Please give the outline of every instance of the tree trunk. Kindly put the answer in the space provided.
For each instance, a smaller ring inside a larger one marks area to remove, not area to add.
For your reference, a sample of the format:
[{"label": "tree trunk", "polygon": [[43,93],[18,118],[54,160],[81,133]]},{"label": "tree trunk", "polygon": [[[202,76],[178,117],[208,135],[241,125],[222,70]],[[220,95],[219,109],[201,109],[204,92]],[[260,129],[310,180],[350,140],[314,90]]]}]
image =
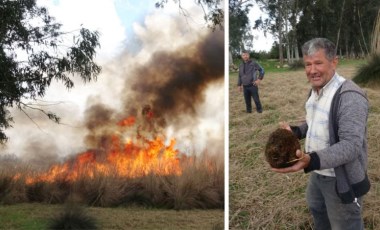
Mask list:
[{"label": "tree trunk", "polygon": [[295,56],[295,60],[298,60],[296,61],[300,60],[298,47],[297,42],[293,43],[296,44],[294,46]]},{"label": "tree trunk", "polygon": [[337,39],[336,44],[335,53],[337,53],[337,50],[339,46],[340,33],[341,29],[343,14],[344,12],[345,0],[344,0],[342,5],[341,16],[340,14],[339,25],[337,35]]},{"label": "tree trunk", "polygon": [[279,22],[278,26],[279,40],[279,55],[280,67],[283,67],[284,60],[283,55],[283,49],[282,45],[283,47],[282,38],[282,14],[281,9],[278,10],[279,14]]},{"label": "tree trunk", "polygon": [[349,51],[348,38],[346,37],[348,37],[346,34],[345,44],[346,48],[345,51],[346,49],[346,55],[345,53],[346,58],[349,58]]},{"label": "tree trunk", "polygon": [[285,26],[286,40],[286,44],[287,60],[288,64],[292,63],[293,62],[292,59],[290,52],[290,40],[289,35],[290,37],[288,26],[288,1],[286,0],[287,1],[283,1],[284,15]]},{"label": "tree trunk", "polygon": [[372,54],[380,54],[380,8],[378,11],[377,19],[374,25],[372,38],[372,42],[371,46]]},{"label": "tree trunk", "polygon": [[364,46],[366,51],[366,54],[369,54],[369,52],[366,41],[365,40],[362,26],[360,12],[358,7],[357,12],[358,10],[358,16],[359,24],[360,28],[363,41]]}]

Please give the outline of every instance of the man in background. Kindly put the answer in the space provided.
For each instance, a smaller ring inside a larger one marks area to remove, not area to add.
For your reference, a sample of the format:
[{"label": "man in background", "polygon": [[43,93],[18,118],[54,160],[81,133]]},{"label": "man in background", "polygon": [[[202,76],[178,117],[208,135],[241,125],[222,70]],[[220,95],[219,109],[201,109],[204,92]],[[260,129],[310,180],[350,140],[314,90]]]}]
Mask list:
[{"label": "man in background", "polygon": [[262,113],[262,107],[259,96],[259,91],[258,87],[260,83],[264,76],[264,69],[256,62],[250,59],[250,55],[249,52],[244,50],[241,55],[243,61],[239,68],[238,83],[238,87],[239,91],[243,91],[246,107],[246,112],[251,114],[252,110],[251,96],[254,101],[256,106],[256,110],[258,113]]}]

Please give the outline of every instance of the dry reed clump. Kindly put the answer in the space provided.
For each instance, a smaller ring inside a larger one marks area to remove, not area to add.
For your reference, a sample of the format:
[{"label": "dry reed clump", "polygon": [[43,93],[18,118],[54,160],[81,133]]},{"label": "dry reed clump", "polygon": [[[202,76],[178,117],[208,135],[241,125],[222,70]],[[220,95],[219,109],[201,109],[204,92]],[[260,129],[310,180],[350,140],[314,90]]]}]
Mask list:
[{"label": "dry reed clump", "polygon": [[[26,191],[23,174],[24,176],[27,168],[27,167],[13,155],[4,155],[0,157],[0,204],[13,204],[18,203],[27,202]],[[15,175],[21,175],[16,177]]]},{"label": "dry reed clump", "polygon": [[4,176],[0,177],[0,201],[3,201],[5,197],[7,197],[11,191],[12,183],[12,177],[8,176]]},{"label": "dry reed clump", "polygon": [[136,205],[149,206],[153,206],[153,204],[151,201],[152,194],[154,194],[154,196],[160,196],[160,194],[147,191],[144,184],[141,180],[141,178],[137,178],[135,179],[131,179],[125,180],[125,184],[122,188],[122,197],[121,204],[125,205],[126,206],[136,204]]},{"label": "dry reed clump", "polygon": [[45,202],[51,204],[58,204],[63,203],[67,200],[70,195],[70,194],[72,187],[71,183],[63,179],[61,179],[48,184],[46,188],[45,194],[45,198],[46,198]]},{"label": "dry reed clump", "polygon": [[24,184],[23,181],[17,180],[12,179],[10,183],[9,184],[7,180],[11,177],[7,176],[1,177],[0,175],[0,183],[3,183],[3,186],[0,192],[0,204],[4,204],[9,205],[19,203],[27,202],[28,200],[27,196],[26,195],[26,189]]},{"label": "dry reed clump", "polygon": [[26,193],[27,197],[30,202],[43,202],[46,200],[45,193],[46,193],[48,184],[44,182],[37,182],[33,184],[26,185]]},{"label": "dry reed clump", "polygon": [[279,128],[272,132],[269,137],[265,149],[265,153],[266,161],[274,168],[282,168],[289,167],[295,164],[297,161],[296,151],[300,149],[300,145],[299,141],[295,135],[291,131]]},{"label": "dry reed clump", "polygon": [[[182,166],[182,174],[178,175],[158,175],[153,173],[143,176],[135,178],[127,178],[119,176],[116,172],[110,172],[106,173],[95,172],[90,176],[86,174],[80,175],[74,180],[68,180],[64,175],[52,182],[38,180],[33,182],[26,183],[27,179],[32,177],[39,174],[35,171],[31,171],[27,170],[10,173],[5,172],[0,174],[0,203],[39,202],[53,204],[57,203],[74,202],[91,206],[106,207],[110,207],[122,205],[126,206],[135,204],[159,208],[189,209],[200,208],[204,209],[215,208],[223,208],[224,192],[224,177],[223,164],[216,163],[216,159],[198,159],[189,157]],[[18,179],[14,179],[16,174]]]},{"label": "dry reed clump", "polygon": [[176,210],[200,208],[200,209],[215,208],[223,208],[223,198],[220,194],[217,186],[213,185],[213,175],[210,175],[205,169],[199,168],[186,168],[186,169],[181,176],[175,177],[169,181],[165,181],[164,185],[164,189],[167,194],[167,198],[166,205],[168,208],[172,208]]},{"label": "dry reed clump", "polygon": [[359,84],[365,85],[369,87],[376,87],[380,85],[380,53],[375,53],[368,57],[368,62],[364,65],[357,69],[357,71],[354,77],[353,76],[353,81]]},{"label": "dry reed clump", "polygon": [[199,209],[223,208],[224,194],[224,178],[224,172],[216,167],[222,167],[215,163],[214,164],[204,161],[197,161],[195,160],[182,165],[183,170],[181,175],[158,175],[152,174],[139,178],[135,178],[127,182],[123,188],[125,205],[135,203],[142,205],[179,210],[201,208]]},{"label": "dry reed clump", "polygon": [[91,206],[102,207],[111,207],[119,205],[122,198],[122,188],[124,181],[120,178],[118,178],[115,174],[107,175],[97,173],[94,177],[90,178],[84,175],[79,178],[78,180],[74,181],[72,187],[73,187],[72,194],[76,197],[78,202],[86,204]]},{"label": "dry reed clump", "polygon": [[77,206],[70,205],[66,206],[62,213],[61,213],[53,218],[49,221],[48,228],[49,230],[68,229],[86,229],[86,230],[90,229],[94,230],[99,228],[98,227],[95,218],[92,217],[86,213],[85,209],[81,208],[78,206]]}]

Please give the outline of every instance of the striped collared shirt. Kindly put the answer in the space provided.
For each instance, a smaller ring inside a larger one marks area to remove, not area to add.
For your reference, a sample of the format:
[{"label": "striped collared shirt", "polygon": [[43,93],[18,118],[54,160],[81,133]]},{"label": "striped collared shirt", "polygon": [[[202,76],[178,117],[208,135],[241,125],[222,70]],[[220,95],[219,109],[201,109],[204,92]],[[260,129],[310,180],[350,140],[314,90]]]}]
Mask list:
[{"label": "striped collared shirt", "polygon": [[[319,90],[319,94],[317,94],[316,90],[312,90],[311,95],[305,105],[306,111],[306,121],[308,125],[308,129],[305,142],[305,148],[306,152],[318,151],[319,150],[324,149],[330,146],[329,141],[329,116],[331,103],[334,95],[337,90],[345,80],[345,79],[336,73],[335,73],[333,77],[323,88]],[[316,173],[327,176],[336,176],[333,168],[328,169],[320,170],[315,170]]]}]

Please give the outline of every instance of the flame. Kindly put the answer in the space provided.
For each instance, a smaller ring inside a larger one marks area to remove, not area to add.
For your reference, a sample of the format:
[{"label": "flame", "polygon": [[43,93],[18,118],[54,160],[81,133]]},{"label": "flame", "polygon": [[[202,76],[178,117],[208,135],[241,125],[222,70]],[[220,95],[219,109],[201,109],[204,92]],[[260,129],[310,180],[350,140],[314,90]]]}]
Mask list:
[{"label": "flame", "polygon": [[135,117],[131,116],[119,122],[118,125],[123,127],[124,126],[130,126],[134,125],[136,120]]},{"label": "flame", "polygon": [[[145,138],[138,137],[134,138],[128,137],[124,137],[124,132],[117,131],[112,137],[110,147],[105,150],[90,150],[79,154],[73,159],[67,161],[61,164],[52,165],[48,171],[32,176],[28,176],[25,180],[27,184],[32,184],[38,182],[53,182],[58,180],[75,181],[82,177],[93,178],[97,175],[103,175],[107,176],[112,175],[131,178],[141,177],[149,174],[164,175],[179,175],[182,173],[179,151],[175,149],[176,139],[171,139],[169,144],[165,144],[165,139],[157,137],[150,140]],[[123,128],[133,126],[136,121],[135,117],[129,117],[117,123],[118,126]]]}]

